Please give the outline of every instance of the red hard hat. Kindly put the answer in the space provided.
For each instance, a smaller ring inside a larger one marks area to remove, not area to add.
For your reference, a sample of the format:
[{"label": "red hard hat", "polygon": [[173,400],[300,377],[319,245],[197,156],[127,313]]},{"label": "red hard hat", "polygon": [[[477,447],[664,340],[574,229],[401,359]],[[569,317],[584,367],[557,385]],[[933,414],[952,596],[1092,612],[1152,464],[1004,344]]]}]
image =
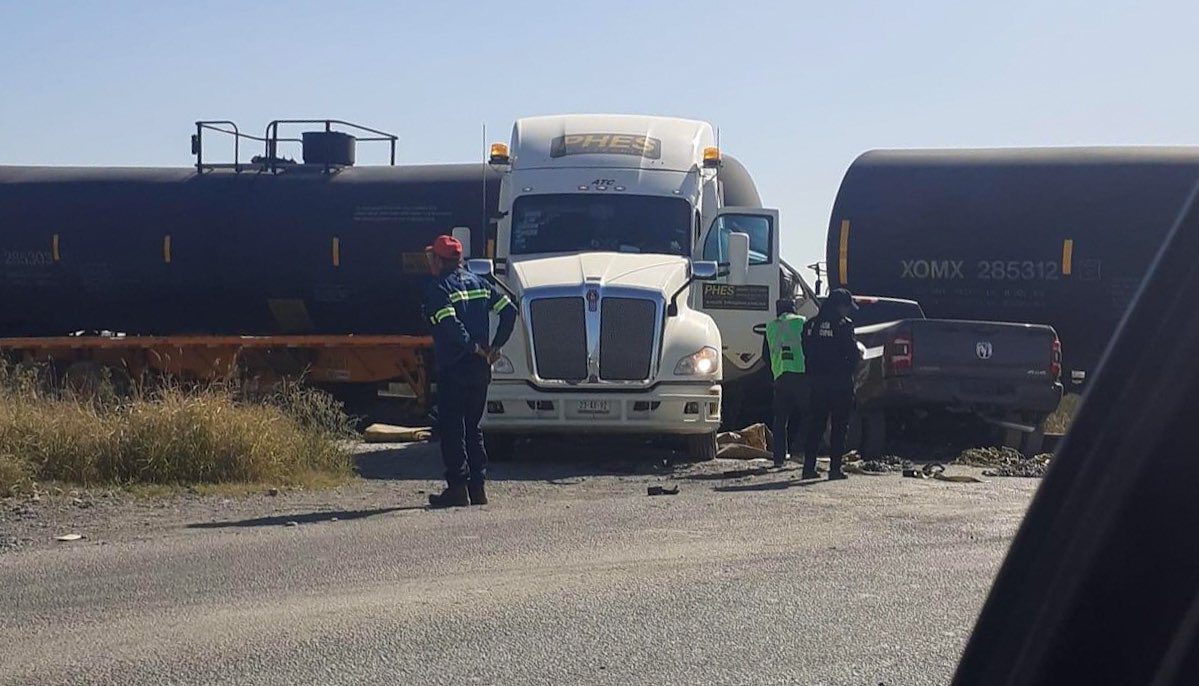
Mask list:
[{"label": "red hard hat", "polygon": [[449,260],[461,258],[463,251],[463,247],[461,242],[455,238],[449,235],[441,235],[436,238],[432,244],[426,247],[426,252],[432,252],[440,258]]}]

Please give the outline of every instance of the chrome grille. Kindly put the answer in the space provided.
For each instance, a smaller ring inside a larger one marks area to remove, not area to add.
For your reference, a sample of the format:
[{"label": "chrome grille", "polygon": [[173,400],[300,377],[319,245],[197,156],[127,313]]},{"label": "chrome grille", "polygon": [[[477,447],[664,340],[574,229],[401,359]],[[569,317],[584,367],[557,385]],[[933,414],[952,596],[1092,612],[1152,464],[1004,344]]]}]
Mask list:
[{"label": "chrome grille", "polygon": [[656,334],[657,302],[641,298],[605,297],[602,301],[601,312],[600,363],[600,378],[604,380],[623,381],[641,381],[649,378]]},{"label": "chrome grille", "polygon": [[586,326],[584,311],[584,299],[577,297],[558,297],[533,300],[529,305],[534,353],[538,376],[543,379],[578,381],[588,378]]}]

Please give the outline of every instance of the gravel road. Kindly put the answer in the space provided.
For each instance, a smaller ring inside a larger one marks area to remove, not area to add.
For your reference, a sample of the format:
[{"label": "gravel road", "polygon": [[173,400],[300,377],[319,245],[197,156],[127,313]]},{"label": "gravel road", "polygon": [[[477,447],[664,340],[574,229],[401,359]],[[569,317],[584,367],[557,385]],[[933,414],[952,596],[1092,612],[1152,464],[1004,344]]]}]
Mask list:
[{"label": "gravel road", "polygon": [[[722,473],[747,465],[725,460],[672,470],[650,461],[617,461],[579,456],[580,446],[560,446],[550,454],[495,468],[491,506],[431,512],[421,506],[437,475],[434,446],[362,450],[362,479],[332,490],[228,497],[183,495],[141,500],[118,494],[78,493],[2,503],[0,563],[0,684],[564,684],[946,684],[999,564],[1038,481],[996,478],[970,484],[905,479],[897,475],[855,477],[843,482],[800,483],[795,469],[733,478]],[[679,484],[680,495],[647,497],[647,485]],[[53,536],[72,530],[86,537],[73,543],[54,543]]]}]

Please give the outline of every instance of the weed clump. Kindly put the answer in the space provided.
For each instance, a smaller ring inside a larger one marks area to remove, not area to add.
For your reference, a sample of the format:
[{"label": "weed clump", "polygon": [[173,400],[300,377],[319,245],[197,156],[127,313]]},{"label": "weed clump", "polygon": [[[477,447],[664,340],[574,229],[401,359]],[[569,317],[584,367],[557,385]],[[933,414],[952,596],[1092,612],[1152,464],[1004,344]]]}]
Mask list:
[{"label": "weed clump", "polygon": [[139,387],[120,393],[105,378],[83,391],[69,384],[48,382],[44,371],[0,363],[0,495],[9,494],[34,481],[59,481],[86,486],[148,484],[183,485],[233,483],[301,484],[348,476],[352,470],[351,456],[342,439],[353,435],[353,421],[334,398],[318,390],[298,383],[286,383],[267,393],[253,395],[233,381],[190,386],[166,383],[151,389]]},{"label": "weed clump", "polygon": [[1044,425],[1046,431],[1052,433],[1065,433],[1077,412],[1081,401],[1081,394],[1066,394],[1062,399],[1057,409],[1046,418]]}]

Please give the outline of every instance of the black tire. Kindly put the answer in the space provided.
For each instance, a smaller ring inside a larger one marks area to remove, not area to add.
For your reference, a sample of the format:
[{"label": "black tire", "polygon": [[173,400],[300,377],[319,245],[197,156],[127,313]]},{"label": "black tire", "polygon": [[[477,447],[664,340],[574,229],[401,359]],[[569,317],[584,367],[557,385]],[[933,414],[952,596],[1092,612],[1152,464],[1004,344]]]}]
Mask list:
[{"label": "black tire", "polygon": [[1043,452],[1043,447],[1045,435],[1043,426],[1039,422],[1036,430],[1032,432],[1024,434],[1021,442],[1020,451],[1026,457],[1033,457]]},{"label": "black tire", "polygon": [[718,448],[715,433],[706,433],[686,436],[685,441],[686,459],[690,462],[701,462],[715,460]]},{"label": "black tire", "polygon": [[862,432],[859,453],[864,457],[869,458],[878,457],[886,450],[887,422],[885,413],[880,410],[873,410],[864,414],[862,424]]},{"label": "black tire", "polygon": [[1044,436],[1044,417],[1021,417],[1016,421],[1027,422],[1037,427],[1033,432],[1025,432],[1015,429],[1003,429],[1002,445],[1016,450],[1026,457],[1031,457],[1043,452]]},{"label": "black tire", "polygon": [[[865,420],[862,412],[855,410],[850,418],[846,436],[846,449],[861,451],[864,433]],[[823,449],[828,442],[828,431],[826,426],[822,439],[820,448]]]},{"label": "black tire", "polygon": [[855,450],[863,457],[869,458],[881,455],[885,450],[886,446],[887,422],[885,413],[881,410],[860,410],[854,412],[851,417],[846,440],[846,450]]},{"label": "black tire", "polygon": [[512,461],[514,459],[516,450],[516,436],[512,434],[484,432],[484,442],[485,448],[489,462],[494,462],[499,463]]},{"label": "black tire", "polygon": [[745,427],[741,422],[741,412],[743,396],[740,387],[730,385],[724,389],[721,402],[722,431],[735,431]]},{"label": "black tire", "polygon": [[1023,443],[1024,433],[1017,429],[1001,428],[1002,435],[1001,442],[1003,447],[1011,448],[1017,450],[1021,450]]}]

